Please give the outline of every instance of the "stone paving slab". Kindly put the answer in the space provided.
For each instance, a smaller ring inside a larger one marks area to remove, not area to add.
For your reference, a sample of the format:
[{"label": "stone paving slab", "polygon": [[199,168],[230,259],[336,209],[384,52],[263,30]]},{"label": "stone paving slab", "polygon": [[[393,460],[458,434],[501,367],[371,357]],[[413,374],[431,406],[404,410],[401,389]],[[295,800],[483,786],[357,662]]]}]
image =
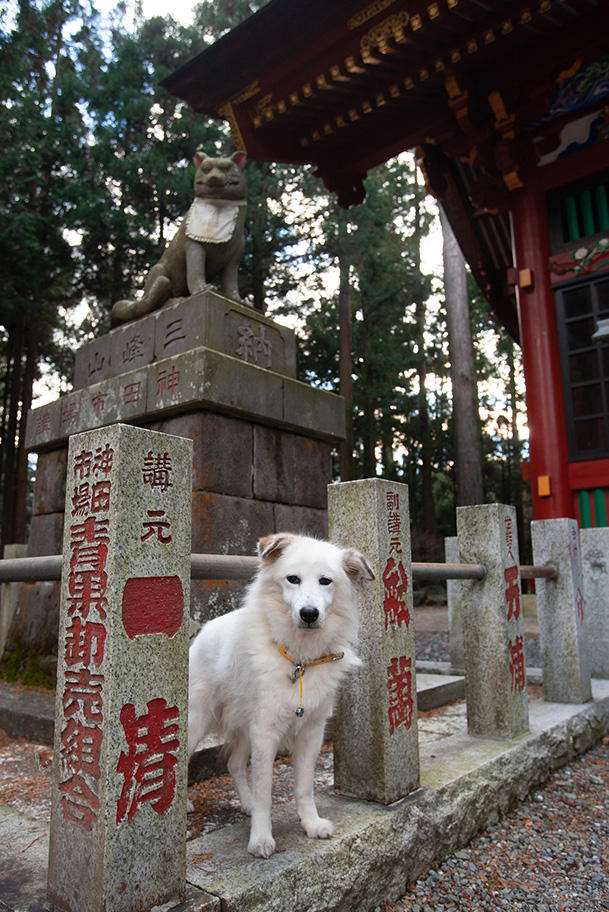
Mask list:
[{"label": "stone paving slab", "polygon": [[[160,906],[154,912],[298,912],[366,912],[384,899],[402,896],[405,882],[415,879],[434,863],[463,847],[478,831],[490,825],[547,778],[551,771],[573,760],[609,732],[609,680],[593,680],[594,701],[585,705],[550,704],[538,699],[530,702],[530,733],[508,742],[466,735],[464,705],[453,705],[423,723],[420,733],[421,789],[388,808],[327,793],[320,794],[319,809],[337,822],[337,835],[329,841],[308,840],[300,831],[292,802],[276,809],[273,815],[279,852],[268,860],[253,859],[247,852],[248,820],[233,824],[188,842],[189,895],[185,904]],[[1,808],[0,905],[1,912],[42,912],[43,885],[46,879],[46,825],[6,808]],[[5,889],[9,870],[18,872],[23,889],[14,900]]]},{"label": "stone paving slab", "polygon": [[418,711],[423,712],[454,701],[463,699],[465,695],[465,681],[463,676],[448,674],[441,676],[433,673],[429,674],[421,671],[417,662],[416,672]]},{"label": "stone paving slab", "polygon": [[548,777],[550,772],[586,750],[609,730],[609,681],[594,681],[594,703],[576,706],[532,701],[530,715],[531,733],[508,742],[453,733],[442,740],[441,752],[435,742],[421,738],[421,789],[389,808],[326,794],[319,801],[320,812],[337,822],[337,835],[330,841],[311,841],[300,833],[294,808],[290,804],[276,810],[274,830],[280,852],[261,864],[246,854],[248,822],[237,823],[189,842],[188,881],[221,898],[223,912],[290,912],[305,908],[310,912],[369,910],[383,898],[399,898],[405,885],[437,861],[464,846],[478,831],[493,822]]},{"label": "stone paving slab", "polygon": [[53,737],[55,717],[55,694],[51,692],[39,691],[0,682],[0,729],[4,730],[11,738],[22,737],[40,744],[51,745],[53,741]]}]

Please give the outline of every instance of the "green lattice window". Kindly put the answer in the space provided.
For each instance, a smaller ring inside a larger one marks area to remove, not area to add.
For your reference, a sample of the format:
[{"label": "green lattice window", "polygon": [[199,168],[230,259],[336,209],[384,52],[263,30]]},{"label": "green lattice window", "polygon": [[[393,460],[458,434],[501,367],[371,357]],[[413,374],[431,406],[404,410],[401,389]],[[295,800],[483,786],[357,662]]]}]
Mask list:
[{"label": "green lattice window", "polygon": [[570,457],[574,460],[604,458],[609,457],[609,336],[593,338],[601,321],[609,319],[609,276],[572,283],[556,290],[555,294],[569,440]]},{"label": "green lattice window", "polygon": [[609,172],[604,172],[584,181],[561,188],[548,195],[548,210],[552,251],[556,253],[570,247],[582,240],[605,234],[609,235]]}]

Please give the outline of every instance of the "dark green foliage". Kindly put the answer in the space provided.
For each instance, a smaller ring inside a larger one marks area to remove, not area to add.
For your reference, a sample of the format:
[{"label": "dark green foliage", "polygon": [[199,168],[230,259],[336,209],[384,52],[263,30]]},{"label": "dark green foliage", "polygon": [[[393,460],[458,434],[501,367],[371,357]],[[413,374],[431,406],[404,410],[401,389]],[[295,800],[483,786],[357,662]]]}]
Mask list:
[{"label": "dark green foliage", "polygon": [[[0,375],[2,451],[0,461],[4,542],[24,540],[27,467],[23,445],[25,415],[30,406],[33,385],[43,368],[50,368],[67,384],[71,369],[71,349],[92,334],[107,330],[112,302],[137,292],[192,200],[193,156],[198,147],[212,155],[234,151],[226,124],[202,118],[163,89],[160,81],[180,64],[264,5],[250,0],[206,0],[198,5],[193,27],[180,26],[169,17],[144,19],[127,28],[120,6],[105,22],[81,0],[16,0],[14,17],[0,13],[0,126],[4,143],[0,164],[0,266],[4,283],[0,309]],[[239,287],[258,310],[289,318],[298,326],[301,378],[350,396],[351,441],[337,468],[344,478],[380,475],[409,483],[417,556],[440,558],[442,536],[454,533],[454,451],[444,318],[431,280],[421,269],[420,245],[431,219],[412,157],[402,157],[372,172],[366,181],[367,203],[346,212],[339,209],[310,169],[248,161],[247,243]],[[477,370],[487,499],[521,502],[520,464],[523,448],[515,426],[520,404],[517,351],[491,319],[487,303],[472,285],[470,292],[473,331],[477,342]],[[84,302],[88,313],[79,327],[68,327],[71,311]],[[350,335],[351,363],[338,343]],[[340,277],[340,288],[329,287],[328,274]]]}]

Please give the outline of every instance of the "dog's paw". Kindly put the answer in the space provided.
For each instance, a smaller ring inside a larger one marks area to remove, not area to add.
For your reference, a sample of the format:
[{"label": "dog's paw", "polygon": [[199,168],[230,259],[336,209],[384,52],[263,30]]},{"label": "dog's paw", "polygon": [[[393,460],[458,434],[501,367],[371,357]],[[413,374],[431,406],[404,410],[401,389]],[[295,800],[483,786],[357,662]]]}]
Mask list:
[{"label": "dog's paw", "polygon": [[335,829],[334,825],[330,820],[322,818],[317,818],[314,820],[301,822],[306,834],[309,838],[315,838],[326,839],[330,838],[334,835]]},{"label": "dog's paw", "polygon": [[267,858],[274,854],[276,845],[272,835],[269,834],[266,836],[257,837],[251,836],[248,846],[248,852],[256,857]]}]

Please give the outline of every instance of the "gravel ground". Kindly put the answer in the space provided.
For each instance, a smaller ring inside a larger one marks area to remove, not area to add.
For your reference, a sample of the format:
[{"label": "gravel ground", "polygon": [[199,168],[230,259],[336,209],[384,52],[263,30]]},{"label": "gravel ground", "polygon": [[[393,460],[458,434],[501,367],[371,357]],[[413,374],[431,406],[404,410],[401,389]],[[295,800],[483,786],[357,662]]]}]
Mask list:
[{"label": "gravel ground", "polygon": [[411,885],[401,901],[377,906],[377,912],[518,912],[599,912],[609,908],[609,737],[576,762],[554,773],[549,781],[496,825],[487,830],[466,847]]},{"label": "gravel ground", "polygon": [[[449,662],[449,633],[439,632],[437,633],[417,633],[415,642],[417,659],[425,661],[444,662]],[[539,636],[526,636],[525,641],[525,658],[527,666],[534,668],[541,668],[541,663],[539,648]]]},{"label": "gravel ground", "polygon": [[[481,833],[472,843],[411,884],[405,885],[405,894],[398,902],[379,905],[375,912],[573,912],[602,912],[609,909],[609,736],[580,759],[554,773],[546,785],[536,791],[496,825]],[[43,819],[49,812],[49,779],[50,749],[21,740],[15,741],[0,733],[0,801]],[[236,796],[228,777],[218,777],[189,790],[198,813],[191,815],[191,837],[218,824],[217,818],[240,817]],[[421,633],[417,638],[417,658],[435,661],[448,661],[448,635]],[[277,761],[275,799],[291,793],[289,766]],[[537,636],[526,638],[527,664],[539,667]],[[321,773],[331,787],[331,763],[327,747],[321,759]]]}]

